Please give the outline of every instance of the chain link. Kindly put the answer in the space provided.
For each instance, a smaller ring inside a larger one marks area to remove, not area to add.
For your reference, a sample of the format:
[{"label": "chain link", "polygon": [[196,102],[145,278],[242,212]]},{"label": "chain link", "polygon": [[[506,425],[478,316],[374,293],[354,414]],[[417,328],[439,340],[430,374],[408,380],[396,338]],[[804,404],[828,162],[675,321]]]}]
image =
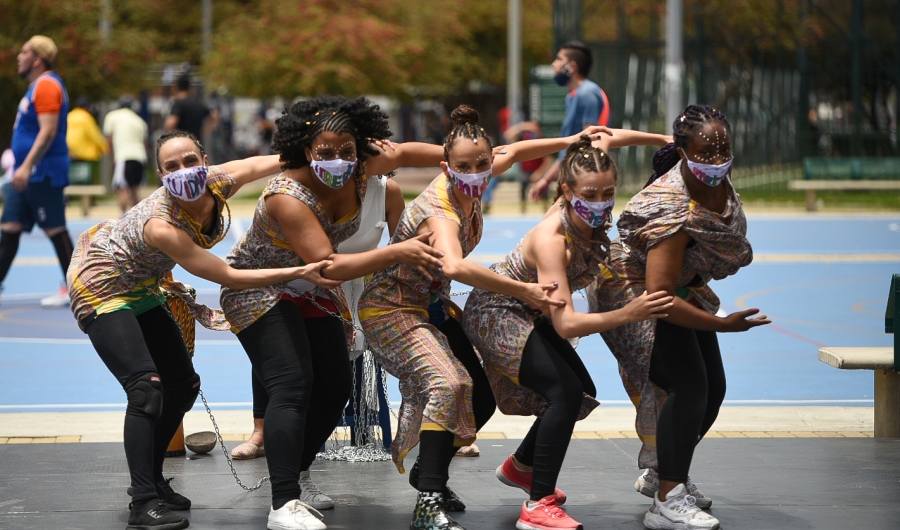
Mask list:
[{"label": "chain link", "polygon": [[264,483],[270,480],[270,476],[266,476],[260,479],[255,486],[249,487],[243,484],[235,470],[233,464],[230,454],[226,448],[218,426],[212,413],[208,403],[201,389],[199,393],[208,414],[214,426],[216,436],[229,466],[231,472],[237,484],[245,491],[250,492],[260,489]]}]

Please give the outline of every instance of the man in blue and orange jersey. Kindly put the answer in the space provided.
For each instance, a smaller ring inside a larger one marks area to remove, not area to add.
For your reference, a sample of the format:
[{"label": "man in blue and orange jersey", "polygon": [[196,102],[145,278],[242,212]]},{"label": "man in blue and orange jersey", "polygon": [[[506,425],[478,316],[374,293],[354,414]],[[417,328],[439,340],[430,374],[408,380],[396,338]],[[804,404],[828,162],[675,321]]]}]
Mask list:
[{"label": "man in blue and orange jersey", "polygon": [[[19,76],[29,81],[29,86],[19,105],[13,132],[12,145],[15,161],[12,185],[5,197],[0,223],[0,284],[5,279],[18,249],[22,231],[30,232],[36,222],[43,229],[53,244],[64,276],[72,256],[73,245],[66,226],[64,188],[68,183],[69,153],[66,141],[67,127],[66,117],[69,109],[68,95],[62,80],[53,70],[57,55],[57,47],[51,38],[36,34],[24,44],[17,58]],[[60,307],[69,304],[68,292],[63,286],[59,294],[41,300],[44,307]]]}]

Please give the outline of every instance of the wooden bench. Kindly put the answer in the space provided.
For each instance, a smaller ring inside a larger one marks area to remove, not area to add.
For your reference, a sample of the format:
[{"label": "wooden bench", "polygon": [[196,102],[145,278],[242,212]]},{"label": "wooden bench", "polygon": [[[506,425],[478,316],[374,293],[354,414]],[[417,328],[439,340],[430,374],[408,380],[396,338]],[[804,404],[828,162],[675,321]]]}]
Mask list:
[{"label": "wooden bench", "polygon": [[101,196],[108,194],[106,187],[102,185],[70,185],[63,190],[66,197],[80,197],[82,212],[85,217],[89,216],[89,212],[92,205],[92,200],[94,197]]},{"label": "wooden bench", "polygon": [[900,338],[894,331],[894,324],[900,316],[900,304],[894,304],[900,293],[900,274],[895,274],[892,278],[885,319],[885,332],[894,334],[894,347],[823,347],[819,349],[818,357],[820,361],[840,369],[873,370],[875,374],[874,386],[875,390],[875,437],[900,438]]},{"label": "wooden bench", "polygon": [[806,157],[803,161],[804,176],[802,181],[791,181],[788,186],[790,190],[801,190],[806,192],[806,205],[808,212],[817,210],[816,192],[820,190],[845,191],[900,191],[900,157],[844,157],[840,158]]},{"label": "wooden bench", "polygon": [[795,180],[788,183],[789,190],[802,190],[806,192],[806,210],[812,212],[817,210],[816,192],[820,190],[845,191],[900,191],[900,180]]}]

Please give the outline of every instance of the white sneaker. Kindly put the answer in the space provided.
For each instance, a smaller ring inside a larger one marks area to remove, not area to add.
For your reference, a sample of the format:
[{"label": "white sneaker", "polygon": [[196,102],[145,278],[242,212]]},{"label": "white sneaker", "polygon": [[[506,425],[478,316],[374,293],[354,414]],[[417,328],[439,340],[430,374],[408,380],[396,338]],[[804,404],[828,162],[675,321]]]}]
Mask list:
[{"label": "white sneaker", "polygon": [[[653,498],[659,489],[658,472],[652,469],[645,469],[643,474],[637,480],[634,485],[635,490],[645,496]],[[688,476],[685,486],[688,494],[693,496],[698,507],[705,510],[710,508],[713,500],[700,491]]]},{"label": "white sneaker", "polygon": [[654,495],[654,501],[649,511],[645,514],[643,522],[646,528],[657,530],[663,529],[668,530],[718,530],[719,522],[716,518],[697,507],[693,496],[687,494],[684,484],[680,484],[667,494],[667,499],[664,503],[658,499],[658,493]]},{"label": "white sneaker", "polygon": [[300,473],[299,478],[299,482],[301,490],[300,500],[318,510],[333,509],[335,505],[333,500],[321,491],[317,485],[312,481],[309,469]]},{"label": "white sneaker", "polygon": [[[323,530],[327,529],[326,525],[317,517],[323,517],[319,512],[307,504],[299,500],[292,500],[276,511],[270,507],[270,512],[268,518],[267,528],[271,530]],[[316,515],[309,512],[313,511]]]},{"label": "white sneaker", "polygon": [[68,306],[71,304],[67,288],[63,285],[57,294],[46,297],[41,299],[41,306],[44,308],[59,308]]}]

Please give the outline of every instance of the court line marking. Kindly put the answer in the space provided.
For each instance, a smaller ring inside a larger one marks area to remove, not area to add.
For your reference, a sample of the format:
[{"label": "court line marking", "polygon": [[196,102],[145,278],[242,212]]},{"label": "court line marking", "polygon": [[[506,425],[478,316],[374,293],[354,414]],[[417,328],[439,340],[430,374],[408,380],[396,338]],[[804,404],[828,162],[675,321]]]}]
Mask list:
[{"label": "court line marking", "polygon": [[[64,339],[42,338],[12,337],[0,337],[0,343],[42,344],[77,345],[91,345],[90,339]],[[206,339],[195,340],[195,345],[201,346],[222,345],[239,345],[240,343],[236,338],[232,340]]]},{"label": "court line marking", "polygon": [[[751,400],[725,400],[722,405],[768,405],[772,404],[787,405],[813,405],[836,404],[874,404],[874,399],[799,399],[795,400],[783,399],[761,399]],[[126,403],[101,403],[99,404],[46,404],[0,405],[0,410],[23,409],[35,410],[54,409],[73,409],[78,408],[99,409],[104,408],[125,409]],[[253,402],[211,402],[209,407],[242,407],[251,408]],[[634,405],[628,400],[601,400],[601,404],[608,405]],[[192,409],[204,410],[203,403],[196,403]],[[390,405],[400,406],[400,402],[391,401]]]}]

